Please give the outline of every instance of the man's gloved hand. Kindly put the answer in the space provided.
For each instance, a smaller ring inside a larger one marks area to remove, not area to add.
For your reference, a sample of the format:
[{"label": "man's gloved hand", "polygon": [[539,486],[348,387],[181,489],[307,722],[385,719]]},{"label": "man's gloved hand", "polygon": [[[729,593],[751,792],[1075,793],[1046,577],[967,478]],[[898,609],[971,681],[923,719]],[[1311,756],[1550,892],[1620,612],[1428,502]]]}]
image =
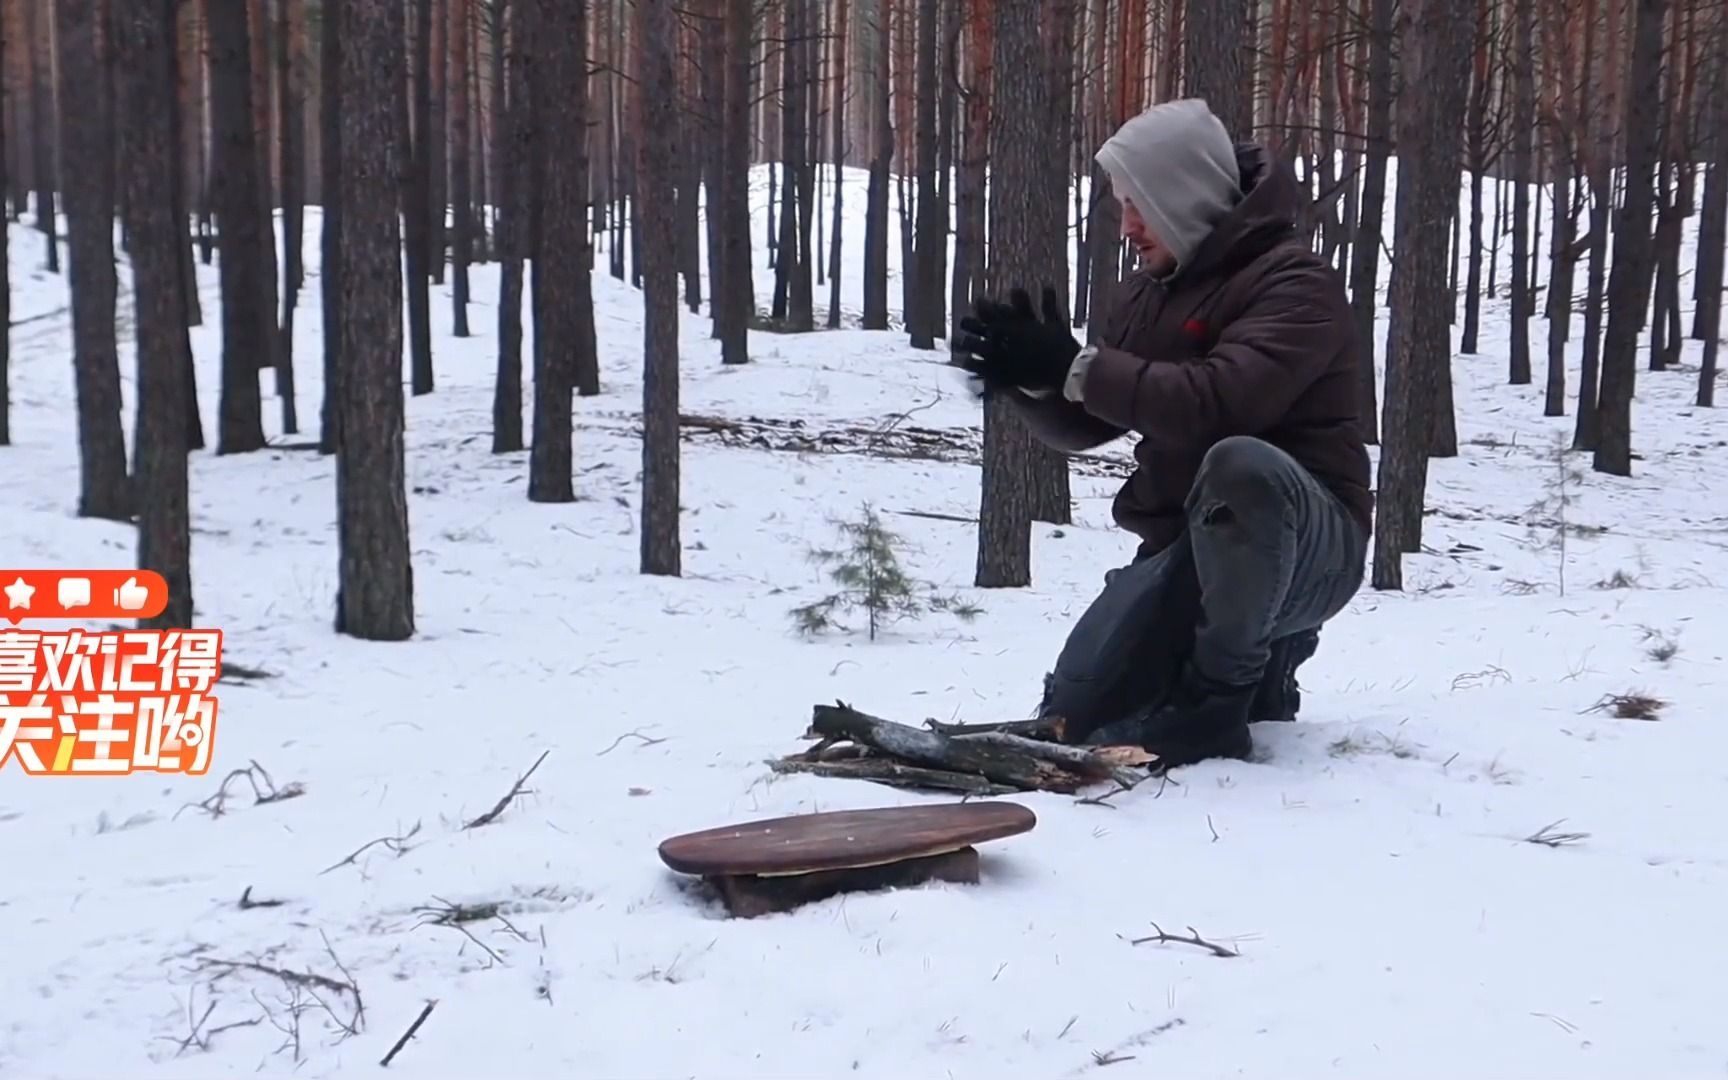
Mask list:
[{"label": "man's gloved hand", "polygon": [[1043,319],[1034,311],[1030,295],[1023,289],[1012,290],[1008,305],[987,299],[976,302],[973,315],[960,320],[959,331],[951,347],[960,366],[983,381],[987,390],[1009,385],[1037,393],[1060,393],[1074,359],[1081,349],[1062,319],[1056,291],[1047,285],[1042,292]]}]

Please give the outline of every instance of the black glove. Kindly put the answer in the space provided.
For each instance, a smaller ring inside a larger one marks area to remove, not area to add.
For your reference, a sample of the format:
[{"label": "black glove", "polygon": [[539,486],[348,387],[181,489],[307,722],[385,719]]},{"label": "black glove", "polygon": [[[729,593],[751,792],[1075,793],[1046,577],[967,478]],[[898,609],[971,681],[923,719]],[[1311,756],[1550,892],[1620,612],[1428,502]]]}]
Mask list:
[{"label": "black glove", "polygon": [[974,315],[962,319],[952,347],[960,366],[983,381],[987,389],[1012,385],[1027,390],[1061,391],[1074,358],[1082,350],[1062,318],[1055,289],[1046,285],[1042,293],[1043,319],[1034,311],[1030,295],[1023,289],[1012,290],[1008,305],[982,299],[974,305]]}]

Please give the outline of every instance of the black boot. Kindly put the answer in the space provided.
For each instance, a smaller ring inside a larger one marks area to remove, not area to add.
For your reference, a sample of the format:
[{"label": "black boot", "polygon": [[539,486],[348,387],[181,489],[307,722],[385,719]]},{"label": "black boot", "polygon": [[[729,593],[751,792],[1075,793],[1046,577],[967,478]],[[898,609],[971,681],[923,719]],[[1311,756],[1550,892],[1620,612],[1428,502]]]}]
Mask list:
[{"label": "black boot", "polygon": [[1255,694],[1250,711],[1250,722],[1288,722],[1297,719],[1301,701],[1300,688],[1295,676],[1297,669],[1317,652],[1319,633],[1317,629],[1299,632],[1272,642],[1270,659]]},{"label": "black boot", "polygon": [[1190,668],[1165,703],[1100,727],[1085,741],[1089,745],[1137,745],[1158,756],[1156,767],[1161,770],[1182,766],[1213,758],[1247,759],[1253,747],[1248,725],[1259,684],[1232,686],[1214,683]]}]

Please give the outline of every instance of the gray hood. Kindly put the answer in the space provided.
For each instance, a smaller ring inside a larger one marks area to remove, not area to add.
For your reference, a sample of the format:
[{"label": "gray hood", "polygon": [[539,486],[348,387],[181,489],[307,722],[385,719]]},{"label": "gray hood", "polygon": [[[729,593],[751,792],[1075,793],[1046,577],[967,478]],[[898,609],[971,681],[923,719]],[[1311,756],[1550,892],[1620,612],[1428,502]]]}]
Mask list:
[{"label": "gray hood", "polygon": [[1131,202],[1155,235],[1174,253],[1179,269],[1188,263],[1203,240],[1242,197],[1234,143],[1221,122],[1202,99],[1184,99],[1156,105],[1126,123],[1097,151],[1096,160],[1109,176],[1115,193]]}]

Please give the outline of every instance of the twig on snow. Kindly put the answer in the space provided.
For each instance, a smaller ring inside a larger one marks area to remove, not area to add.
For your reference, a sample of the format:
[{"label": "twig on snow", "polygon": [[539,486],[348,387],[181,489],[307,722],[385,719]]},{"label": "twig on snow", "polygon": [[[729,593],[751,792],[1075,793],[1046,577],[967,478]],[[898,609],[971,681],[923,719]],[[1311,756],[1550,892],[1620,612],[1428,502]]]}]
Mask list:
[{"label": "twig on snow", "polygon": [[1222,958],[1239,957],[1240,953],[1234,948],[1209,941],[1201,937],[1193,927],[1187,927],[1189,932],[1188,936],[1174,935],[1164,932],[1156,922],[1152,924],[1154,935],[1130,940],[1131,945],[1136,946],[1147,943],[1174,943],[1187,944],[1205,949]]},{"label": "twig on snow", "polygon": [[432,1012],[437,1003],[437,998],[428,1001],[416,1018],[395,1043],[379,1063],[380,1067],[388,1067],[397,1055],[413,1037]]},{"label": "twig on snow", "polygon": [[533,764],[512,786],[491,810],[463,826],[464,831],[490,824],[495,821],[516,798],[525,793],[523,786],[538,768],[551,751],[547,750],[542,752]]},{"label": "twig on snow", "polygon": [[269,774],[258,762],[252,760],[246,768],[233,770],[222,780],[216,792],[200,802],[184,804],[175,814],[176,819],[185,809],[194,808],[202,810],[213,818],[221,816],[227,812],[226,803],[229,796],[228,786],[237,779],[245,777],[251,785],[254,793],[254,806],[269,804],[299,797],[305,793],[304,785],[297,781],[278,788]]},{"label": "twig on snow", "polygon": [[360,855],[374,846],[383,845],[386,849],[399,856],[411,849],[407,845],[407,841],[417,834],[421,827],[421,822],[417,823],[405,833],[394,837],[382,837],[368,842],[340,861],[320,872],[319,877],[345,865],[354,864]]},{"label": "twig on snow", "polygon": [[1099,1066],[1105,1066],[1134,1059],[1136,1055],[1119,1055],[1112,1051],[1094,1051],[1090,1052],[1094,1063]]},{"label": "twig on snow", "polygon": [[597,752],[596,756],[603,756],[615,749],[627,738],[635,738],[644,746],[650,746],[665,742],[668,737],[651,737],[641,734],[640,730],[632,730],[621,735],[602,751]]},{"label": "twig on snow", "polygon": [[1555,848],[1589,839],[1591,834],[1584,832],[1570,832],[1556,831],[1558,826],[1562,825],[1566,819],[1560,819],[1545,826],[1529,836],[1524,838],[1524,842]]},{"label": "twig on snow", "polygon": [[278,899],[255,900],[251,899],[252,886],[248,885],[244,890],[238,902],[239,910],[249,910],[257,908],[270,908],[284,905],[286,901]]}]

